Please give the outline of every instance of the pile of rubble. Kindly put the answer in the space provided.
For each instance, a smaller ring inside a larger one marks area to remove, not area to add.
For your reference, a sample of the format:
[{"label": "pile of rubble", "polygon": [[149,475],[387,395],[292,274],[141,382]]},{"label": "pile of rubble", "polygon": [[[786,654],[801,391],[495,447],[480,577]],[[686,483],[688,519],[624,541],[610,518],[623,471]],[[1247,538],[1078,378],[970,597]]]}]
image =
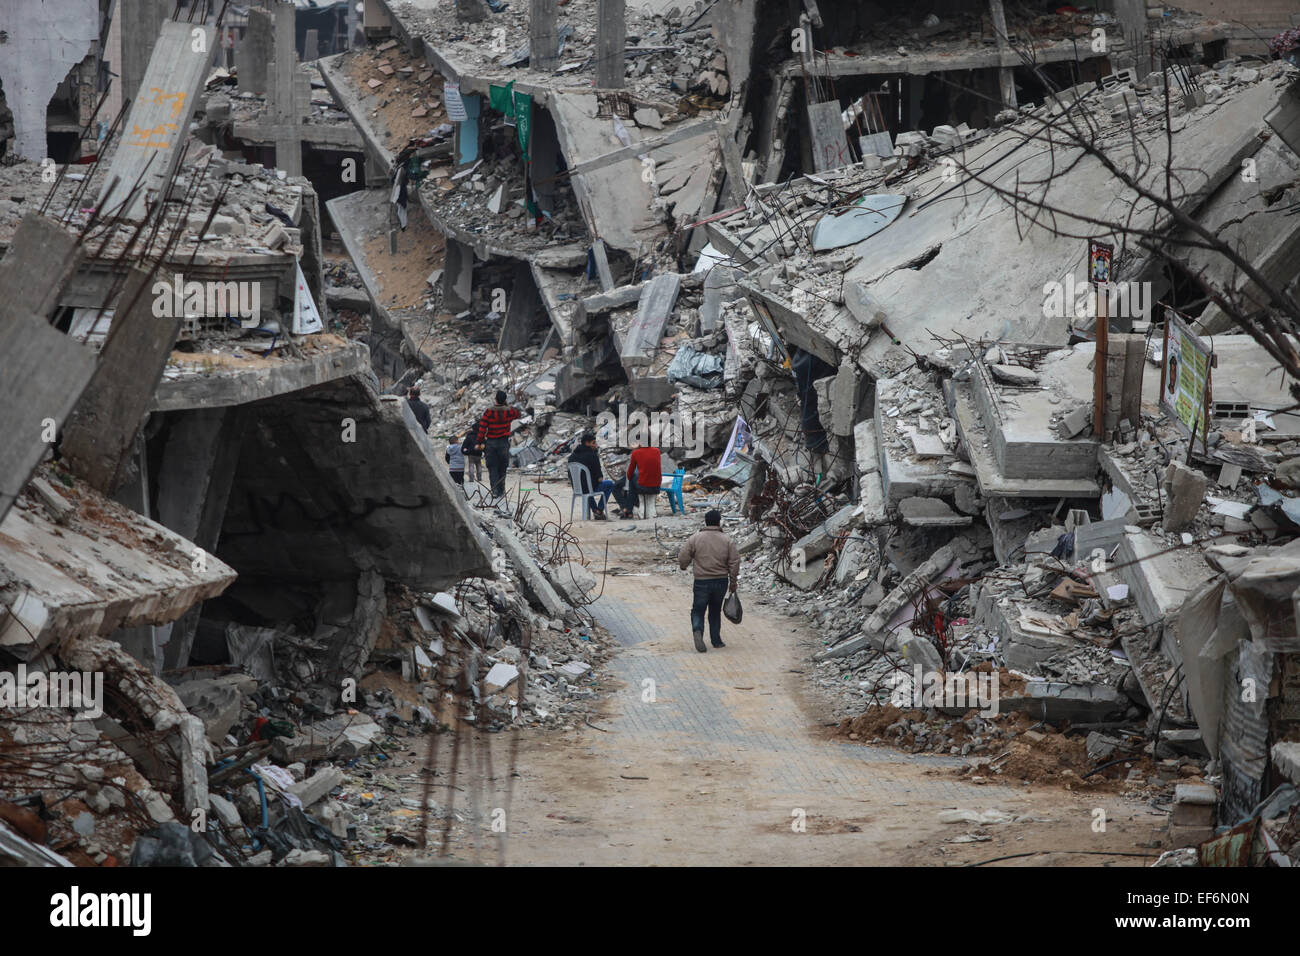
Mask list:
[{"label": "pile of rubble", "polygon": [[[538,524],[478,515],[479,524],[498,542],[497,578],[465,578],[452,593],[417,594],[372,575],[363,580],[354,603],[331,591],[322,603],[270,627],[229,622],[222,636],[230,664],[193,666],[154,677],[112,641],[89,637],[66,640],[46,655],[0,671],[0,688],[33,687],[68,668],[107,674],[108,694],[86,699],[86,713],[0,698],[5,719],[0,735],[0,790],[11,796],[0,816],[22,839],[0,831],[0,851],[15,859],[38,858],[47,846],[65,860],[86,865],[340,865],[414,842],[410,790],[387,782],[393,797],[376,796],[392,754],[465,722],[482,732],[517,731],[524,726],[572,727],[593,712],[598,695],[593,682],[610,651],[603,636],[577,612],[597,587],[595,576],[554,546],[550,565],[535,554]],[[22,578],[7,581],[5,605],[21,607]],[[268,594],[259,611],[291,605]],[[34,490],[22,509],[48,507]],[[190,829],[175,822],[191,817],[202,825]],[[82,519],[60,515],[71,531]],[[434,819],[453,811],[434,805]]]}]

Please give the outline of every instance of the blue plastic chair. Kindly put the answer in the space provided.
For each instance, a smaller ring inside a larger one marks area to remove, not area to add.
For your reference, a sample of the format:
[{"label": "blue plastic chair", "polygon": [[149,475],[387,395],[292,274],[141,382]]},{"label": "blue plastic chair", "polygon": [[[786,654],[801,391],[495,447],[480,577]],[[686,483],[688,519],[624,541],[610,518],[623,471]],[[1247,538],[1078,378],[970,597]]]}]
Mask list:
[{"label": "blue plastic chair", "polygon": [[671,485],[660,489],[668,495],[672,514],[685,513],[685,507],[682,492],[682,487],[685,473],[684,469],[678,468],[671,477]]}]

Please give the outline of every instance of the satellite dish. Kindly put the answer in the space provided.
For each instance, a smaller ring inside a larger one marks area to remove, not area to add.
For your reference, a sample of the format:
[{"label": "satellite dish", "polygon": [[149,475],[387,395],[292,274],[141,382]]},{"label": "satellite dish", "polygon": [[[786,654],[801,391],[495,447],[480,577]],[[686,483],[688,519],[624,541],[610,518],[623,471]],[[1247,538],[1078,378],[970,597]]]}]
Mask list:
[{"label": "satellite dish", "polygon": [[873,235],[888,226],[899,216],[906,201],[906,196],[894,194],[879,194],[861,197],[851,205],[833,210],[822,217],[815,226],[812,235],[812,243],[814,251],[824,251],[839,248],[857,243]]}]

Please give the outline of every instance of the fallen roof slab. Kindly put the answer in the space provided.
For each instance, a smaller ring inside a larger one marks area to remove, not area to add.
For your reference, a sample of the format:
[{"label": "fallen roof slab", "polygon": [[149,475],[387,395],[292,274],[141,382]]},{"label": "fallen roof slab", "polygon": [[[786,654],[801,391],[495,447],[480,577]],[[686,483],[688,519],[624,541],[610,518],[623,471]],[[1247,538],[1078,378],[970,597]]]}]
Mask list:
[{"label": "fallen roof slab", "polygon": [[[311,353],[302,358],[260,357],[254,354],[237,357],[218,356],[216,369],[188,373],[170,368],[153,396],[152,411],[167,411],[240,405],[294,392],[369,371],[369,351],[364,345],[350,342],[332,334],[317,334],[299,341],[302,346],[310,345]],[[204,362],[204,353],[174,352],[171,360],[197,364]]]},{"label": "fallen roof slab", "polygon": [[44,486],[70,506],[66,510],[57,502],[57,519],[31,484],[0,526],[0,571],[9,578],[15,593],[7,602],[13,609],[0,628],[0,647],[26,661],[56,640],[71,636],[106,635],[120,628],[174,621],[193,605],[221,593],[237,577],[233,569],[176,533],[99,494],[81,481],[67,487],[55,473],[43,469]]},{"label": "fallen roof slab", "polygon": [[413,587],[440,591],[466,576],[492,576],[491,548],[473,518],[462,489],[456,485],[403,398],[379,395],[368,372],[250,405],[257,424],[245,432],[218,552],[242,573],[286,579],[345,580],[369,569]]},{"label": "fallen roof slab", "polygon": [[1009,497],[1097,497],[1102,493],[1097,480],[1087,478],[1007,478],[998,468],[990,438],[977,409],[969,383],[954,383],[956,417],[966,450],[975,469],[977,481],[982,495]]}]

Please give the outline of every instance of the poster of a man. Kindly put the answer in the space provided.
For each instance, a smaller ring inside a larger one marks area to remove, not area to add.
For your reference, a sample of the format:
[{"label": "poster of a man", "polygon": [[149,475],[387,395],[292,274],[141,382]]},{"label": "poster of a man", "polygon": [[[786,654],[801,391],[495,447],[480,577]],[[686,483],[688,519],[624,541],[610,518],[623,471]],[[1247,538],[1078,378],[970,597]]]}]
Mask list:
[{"label": "poster of a man", "polygon": [[1089,240],[1089,267],[1088,272],[1089,280],[1095,284],[1104,284],[1110,282],[1113,251],[1114,246],[1094,240]]}]

